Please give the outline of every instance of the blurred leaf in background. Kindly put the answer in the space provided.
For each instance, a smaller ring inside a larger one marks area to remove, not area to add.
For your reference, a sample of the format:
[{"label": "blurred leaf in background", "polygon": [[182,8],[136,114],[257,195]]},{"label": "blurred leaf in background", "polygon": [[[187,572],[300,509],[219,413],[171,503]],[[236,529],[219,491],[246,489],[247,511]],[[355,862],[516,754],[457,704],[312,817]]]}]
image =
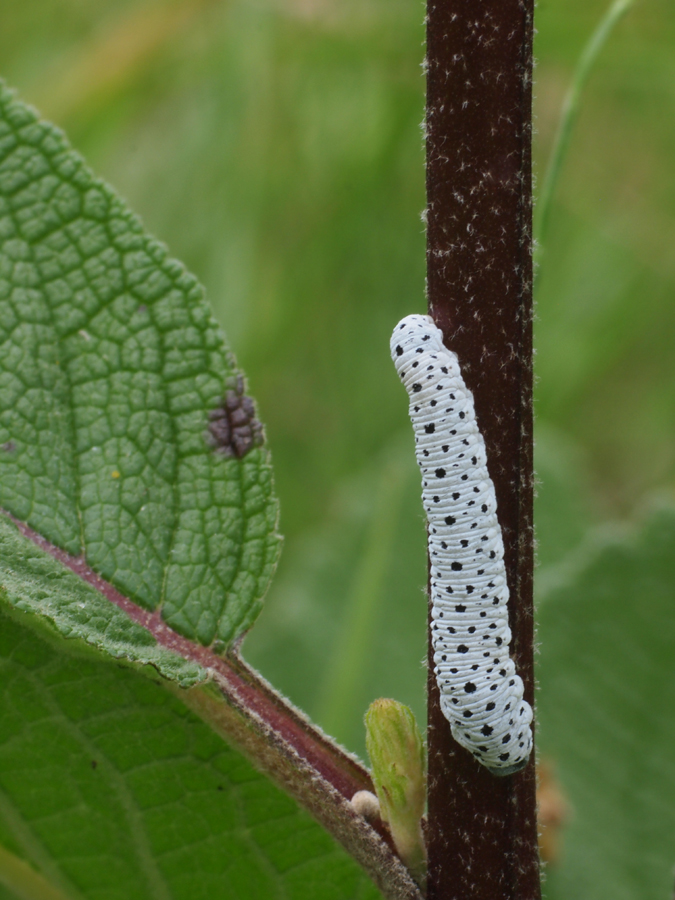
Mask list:
[{"label": "blurred leaf in background", "polygon": [[[403,314],[424,310],[423,151],[419,125],[423,115],[423,4],[409,0],[91,0],[26,0],[21,4],[4,2],[0,71],[27,99],[63,126],[94,168],[119,188],[153,231],[200,277],[259,402],[275,464],[286,550],[261,619],[245,645],[245,657],[351,749],[363,753],[362,714],[375,696],[394,696],[424,718],[425,584],[424,527],[405,401],[387,355],[389,330]],[[541,596],[541,747],[552,758],[574,810],[546,888],[550,900],[607,896],[636,899],[664,897],[675,855],[667,739],[675,705],[668,694],[656,704],[655,684],[672,682],[669,602],[675,603],[675,576],[664,549],[658,560],[642,550],[655,520],[624,549],[626,588],[616,583],[616,559],[592,548],[596,527],[629,520],[655,490],[673,502],[675,457],[675,6],[666,0],[641,0],[614,32],[591,75],[556,196],[538,287],[537,355],[538,589]],[[541,181],[564,94],[582,49],[606,9],[607,0],[539,0],[538,9],[535,170]],[[654,657],[649,680],[623,681],[606,647],[591,666],[597,642],[584,647],[584,665],[567,649],[579,633],[597,637],[606,620],[627,661],[636,653]],[[632,627],[644,596],[660,598],[663,635]],[[571,690],[598,723],[582,735]],[[650,769],[650,777],[623,763],[629,752]],[[660,806],[644,797],[666,784]],[[613,700],[597,688],[609,679],[615,686]]]},{"label": "blurred leaf in background", "polygon": [[[589,81],[556,198],[538,286],[538,472],[541,483],[535,516],[540,541],[537,586],[540,652],[539,745],[544,758],[553,759],[572,813],[562,837],[560,863],[550,867],[544,893],[549,900],[583,897],[657,898],[671,895],[675,854],[675,798],[672,788],[675,650],[675,601],[673,480],[675,459],[673,251],[675,131],[673,81],[674,9],[665,3],[637,3],[606,44]],[[581,50],[605,10],[598,4],[541,3],[538,22],[539,168],[541,172],[555,131],[555,113]],[[661,506],[643,519],[635,514],[658,489],[662,494]],[[626,520],[638,519],[633,531]]]},{"label": "blurred leaf in background", "polygon": [[675,511],[672,504],[652,510],[636,533],[623,534],[617,529],[605,529],[589,537],[576,567],[570,565],[566,582],[547,591],[539,600],[539,636],[543,649],[539,666],[541,753],[557,759],[559,776],[572,808],[572,820],[563,837],[564,864],[550,869],[546,889],[548,900],[619,898],[671,897],[675,825]]},{"label": "blurred leaf in background", "polygon": [[[646,491],[672,483],[675,472],[675,381],[673,377],[675,258],[675,158],[674,75],[675,11],[671,4],[657,1],[637,3],[611,37],[592,73],[557,194],[539,287],[537,328],[538,368],[537,414],[540,422],[554,424],[585,449],[590,478],[588,486],[597,514],[607,518],[629,514]],[[537,53],[538,170],[541,174],[555,131],[557,111],[583,45],[604,12],[605,3],[545,2],[539,6]]]}]

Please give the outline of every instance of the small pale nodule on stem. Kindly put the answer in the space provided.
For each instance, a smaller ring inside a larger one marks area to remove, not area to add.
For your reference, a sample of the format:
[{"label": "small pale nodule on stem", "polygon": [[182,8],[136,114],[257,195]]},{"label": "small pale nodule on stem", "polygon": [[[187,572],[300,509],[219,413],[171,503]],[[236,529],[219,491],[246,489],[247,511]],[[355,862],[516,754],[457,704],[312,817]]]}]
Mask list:
[{"label": "small pale nodule on stem", "polygon": [[372,775],[382,819],[389,826],[395,846],[402,860],[418,883],[423,887],[426,877],[426,853],[422,831],[422,825],[426,796],[425,750],[412,710],[392,699],[379,699],[372,703],[365,716],[366,744],[372,768]]},{"label": "small pale nodule on stem", "polygon": [[369,822],[374,822],[381,816],[380,805],[378,799],[371,791],[361,790],[354,794],[350,801],[356,813]]}]

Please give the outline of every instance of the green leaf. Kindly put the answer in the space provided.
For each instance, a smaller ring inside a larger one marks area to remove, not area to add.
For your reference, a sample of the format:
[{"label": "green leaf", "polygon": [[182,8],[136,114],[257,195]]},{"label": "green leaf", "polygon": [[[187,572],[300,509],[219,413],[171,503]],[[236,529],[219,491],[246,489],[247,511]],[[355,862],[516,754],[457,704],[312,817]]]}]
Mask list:
[{"label": "green leaf", "polygon": [[[83,554],[90,565],[128,597],[149,611],[158,609],[171,628],[205,645],[226,646],[241,636],[254,621],[278,556],[277,511],[267,450],[258,444],[261,433],[243,391],[243,380],[194,278],[152,238],[109,187],[92,175],[61,133],[0,87],[0,505],[56,545],[75,555]],[[224,404],[239,407],[248,444],[237,445],[223,437]]]},{"label": "green leaf", "polygon": [[0,615],[0,679],[4,697],[0,709],[0,845],[0,897],[27,900],[104,900],[198,900],[217,897],[247,900],[345,900],[374,900],[380,895],[367,877],[333,839],[289,798],[255,770],[158,683],[128,668],[58,652],[47,641]]},{"label": "green leaf", "polygon": [[[271,779],[312,815],[350,852],[389,896],[405,900],[420,899],[419,892],[404,867],[375,830],[366,823],[350,802],[355,793],[372,787],[367,773],[270,688],[232,651],[223,659],[173,634],[153,616],[137,608],[78,560],[61,553],[55,558],[23,533],[28,529],[0,517],[0,614],[50,640],[55,653],[100,661],[102,649],[105,659],[120,659],[154,677],[159,672],[174,694],[221,738],[240,750]],[[11,677],[0,701],[0,714],[13,711],[22,700]],[[41,751],[45,764],[64,765],[53,742],[45,741]],[[11,855],[4,860],[0,834],[0,871],[5,863],[20,881],[26,874]],[[0,654],[13,658],[13,650],[0,646]],[[28,899],[45,892],[35,886]]]},{"label": "green leaf", "polygon": [[[149,236],[110,188],[94,177],[57,131],[0,87],[0,507],[9,515],[0,516],[0,666],[4,666],[0,757],[0,894],[32,900],[62,897],[198,898],[231,889],[234,897],[377,896],[377,890],[357,866],[355,858],[391,898],[418,898],[420,892],[382,834],[362,819],[350,802],[353,794],[372,785],[366,770],[318,731],[240,659],[237,646],[257,613],[278,555],[277,508],[263,432],[240,374],[195,280]],[[213,754],[225,752],[223,739],[239,750],[228,751],[234,770],[218,804],[202,796]],[[241,770],[257,783],[250,805],[233,786]],[[93,771],[107,776],[92,784],[79,778],[82,747]],[[195,765],[166,769],[165,762],[186,757]],[[273,781],[253,774],[241,751]],[[149,698],[145,677],[162,674]],[[203,741],[211,741],[212,754],[194,749]],[[310,810],[326,832],[299,809]],[[323,865],[337,853],[339,864]]]},{"label": "green leaf", "polygon": [[539,611],[539,638],[542,648],[538,676],[540,687],[538,702],[539,744],[542,756],[554,761],[573,813],[562,835],[562,863],[550,869],[546,885],[547,900],[564,900],[582,895],[586,900],[633,900],[671,896],[673,881],[675,814],[675,680],[673,674],[675,619],[675,509],[667,507],[653,511],[638,535],[598,538],[570,568],[566,584],[548,593]]},{"label": "green leaf", "polygon": [[152,665],[160,674],[186,688],[208,680],[210,674],[202,666],[159,645],[150,632],[134,622],[120,609],[108,600],[97,590],[18,532],[16,526],[0,515],[0,604],[10,616],[31,616],[30,625],[66,639],[76,639],[111,656],[142,665]]}]

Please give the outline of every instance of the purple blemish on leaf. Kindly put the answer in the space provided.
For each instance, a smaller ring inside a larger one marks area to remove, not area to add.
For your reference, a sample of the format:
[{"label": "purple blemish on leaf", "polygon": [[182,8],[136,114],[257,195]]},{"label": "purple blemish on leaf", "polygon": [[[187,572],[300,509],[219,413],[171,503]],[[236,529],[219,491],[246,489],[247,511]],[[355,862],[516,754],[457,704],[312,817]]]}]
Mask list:
[{"label": "purple blemish on leaf", "polygon": [[264,441],[263,427],[255,415],[255,409],[252,399],[244,393],[244,382],[242,377],[238,375],[235,388],[227,391],[221,405],[209,414],[209,439],[213,446],[227,456],[241,459],[255,447],[261,445]]}]

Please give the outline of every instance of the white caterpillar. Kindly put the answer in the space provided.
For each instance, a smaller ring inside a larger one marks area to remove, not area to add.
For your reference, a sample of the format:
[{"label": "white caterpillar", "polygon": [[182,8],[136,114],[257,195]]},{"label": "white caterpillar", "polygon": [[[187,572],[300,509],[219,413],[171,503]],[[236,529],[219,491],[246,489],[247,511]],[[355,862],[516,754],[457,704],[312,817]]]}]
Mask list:
[{"label": "white caterpillar", "polygon": [[423,503],[428,519],[428,543],[431,566],[432,624],[435,670],[444,715],[450,723],[453,737],[495,775],[509,775],[525,767],[532,748],[532,708],[523,698],[523,684],[509,655],[508,597],[501,532],[497,518],[494,486],[487,471],[485,443],[477,427],[473,399],[462,378],[456,354],[444,348],[442,334],[429,316],[410,315],[395,327],[391,341],[391,356],[410,398],[410,415],[414,428],[417,460],[422,473]]}]

